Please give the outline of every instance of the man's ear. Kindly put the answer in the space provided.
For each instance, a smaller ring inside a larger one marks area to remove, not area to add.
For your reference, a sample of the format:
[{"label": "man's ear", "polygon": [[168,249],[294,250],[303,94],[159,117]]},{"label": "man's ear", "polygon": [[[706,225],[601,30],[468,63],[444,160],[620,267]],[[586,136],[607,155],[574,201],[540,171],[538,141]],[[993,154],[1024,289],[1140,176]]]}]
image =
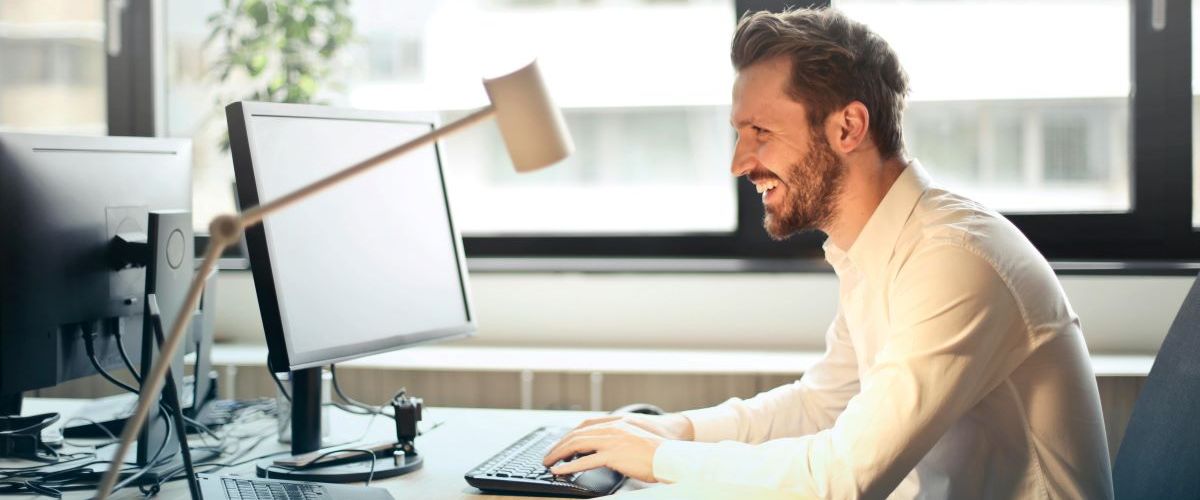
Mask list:
[{"label": "man's ear", "polygon": [[829,141],[834,150],[844,154],[848,154],[868,144],[870,118],[869,113],[864,104],[858,101],[853,101],[844,107],[832,113],[828,123]]}]

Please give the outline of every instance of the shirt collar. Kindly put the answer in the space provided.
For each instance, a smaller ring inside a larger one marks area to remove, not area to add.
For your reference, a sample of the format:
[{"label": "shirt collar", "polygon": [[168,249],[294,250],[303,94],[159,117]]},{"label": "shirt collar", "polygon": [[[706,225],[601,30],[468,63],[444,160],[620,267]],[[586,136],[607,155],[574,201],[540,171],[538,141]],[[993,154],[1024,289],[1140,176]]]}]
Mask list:
[{"label": "shirt collar", "polygon": [[841,250],[828,238],[823,246],[827,259],[837,270],[848,262],[865,275],[874,276],[890,259],[900,234],[920,198],[932,183],[928,174],[916,160],[912,160],[893,184],[872,215],[848,251]]}]

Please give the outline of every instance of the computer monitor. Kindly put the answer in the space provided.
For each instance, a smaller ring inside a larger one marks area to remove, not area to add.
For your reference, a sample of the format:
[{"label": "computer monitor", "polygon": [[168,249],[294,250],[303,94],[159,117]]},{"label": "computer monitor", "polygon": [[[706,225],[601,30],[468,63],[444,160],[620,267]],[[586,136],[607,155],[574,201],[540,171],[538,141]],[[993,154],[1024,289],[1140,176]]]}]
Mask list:
[{"label": "computer monitor", "polygon": [[[293,372],[293,454],[311,452],[319,447],[319,366],[424,343],[468,336],[475,332],[461,239],[454,226],[437,148],[428,145],[268,218],[245,233],[272,370]],[[343,109],[322,106],[239,102],[226,108],[239,199],[243,209],[268,201],[427,132],[435,126],[431,115]]]},{"label": "computer monitor", "polygon": [[[22,392],[52,386],[101,371],[123,371],[125,366],[118,343],[145,368],[149,365],[153,338],[143,335],[147,268],[123,266],[136,262],[144,264],[149,255],[132,256],[137,260],[122,260],[114,240],[124,234],[131,243],[151,236],[150,212],[191,211],[191,146],[188,140],[113,137],[79,137],[0,133],[0,244],[0,402],[0,415],[20,414]],[[146,463],[154,444],[162,444],[168,456],[178,448],[165,438],[166,428],[156,421],[139,440],[138,463]],[[191,243],[185,240],[177,252],[185,257],[191,255]]]},{"label": "computer monitor", "polygon": [[140,356],[145,268],[112,269],[108,247],[118,233],[146,232],[149,210],[191,209],[191,146],[187,140],[108,137],[77,137],[8,133],[0,134],[0,232],[4,236],[0,241],[0,394],[11,403],[3,413],[19,412],[19,394],[96,373],[87,356],[82,331],[94,331],[95,352],[102,367],[118,370],[124,367],[116,347],[114,334],[119,327],[132,357]]}]

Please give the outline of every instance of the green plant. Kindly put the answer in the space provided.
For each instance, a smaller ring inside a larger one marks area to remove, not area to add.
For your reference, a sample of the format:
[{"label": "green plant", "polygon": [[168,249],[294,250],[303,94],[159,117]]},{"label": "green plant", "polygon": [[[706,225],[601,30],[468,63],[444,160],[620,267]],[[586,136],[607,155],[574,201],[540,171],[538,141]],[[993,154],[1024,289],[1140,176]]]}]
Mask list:
[{"label": "green plant", "polygon": [[[242,0],[231,6],[231,0],[222,0],[224,8],[208,17],[207,23],[211,31],[204,45],[220,44],[220,53],[210,73],[224,86],[233,78],[241,95],[223,97],[261,101],[295,103],[313,103],[322,86],[334,86],[328,79],[333,73],[335,61],[341,50],[354,41],[354,23],[348,12],[350,0]],[[249,88],[241,83],[246,80],[250,82]]]}]

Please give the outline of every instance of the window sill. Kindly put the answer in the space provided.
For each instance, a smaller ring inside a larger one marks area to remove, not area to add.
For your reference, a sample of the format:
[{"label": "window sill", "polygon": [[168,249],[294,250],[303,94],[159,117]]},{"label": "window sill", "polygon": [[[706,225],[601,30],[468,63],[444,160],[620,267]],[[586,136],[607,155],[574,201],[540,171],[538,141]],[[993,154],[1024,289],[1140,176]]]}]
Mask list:
[{"label": "window sill", "polygon": [[[820,351],[731,351],[713,350],[561,348],[481,346],[419,346],[384,353],[338,364],[356,368],[428,371],[513,372],[687,375],[799,375],[821,358]],[[1148,374],[1154,360],[1154,355],[1094,355],[1090,356],[1096,377],[1142,377]],[[217,366],[265,366],[266,346],[226,344],[213,346],[212,363]]]}]

